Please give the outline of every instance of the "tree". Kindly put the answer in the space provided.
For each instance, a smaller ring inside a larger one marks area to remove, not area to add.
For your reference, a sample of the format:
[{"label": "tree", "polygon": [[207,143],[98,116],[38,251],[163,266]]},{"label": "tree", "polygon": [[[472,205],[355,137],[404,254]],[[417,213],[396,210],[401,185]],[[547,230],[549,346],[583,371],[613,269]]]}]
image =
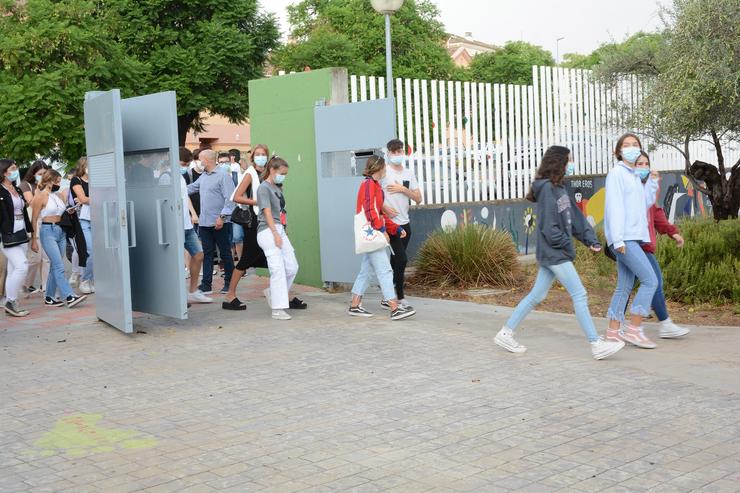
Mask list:
[{"label": "tree", "polygon": [[[368,0],[304,0],[287,8],[291,27],[290,42],[277,51],[272,61],[276,68],[284,70],[301,70],[307,65],[313,69],[335,66],[346,66],[349,70],[377,76],[385,76],[385,18],[373,10]],[[446,36],[443,26],[439,20],[439,9],[430,0],[406,0],[400,10],[391,17],[393,43],[392,47],[394,76],[416,78],[448,78],[453,70],[453,63],[444,46]]]},{"label": "tree", "polygon": [[[740,10],[736,0],[674,0],[672,7],[662,11],[666,27],[662,41],[651,44],[643,43],[638,56],[626,52],[610,54],[598,68],[598,74],[606,81],[618,79],[624,72],[650,75],[645,84],[645,96],[633,112],[627,115],[629,124],[658,143],[675,147],[685,158],[685,173],[695,184],[697,189],[709,196],[715,220],[737,217],[740,206],[740,160],[731,167],[725,165],[723,147],[740,139]],[[706,140],[714,146],[717,157],[718,166],[699,161],[691,162],[689,143],[697,140]]]},{"label": "tree", "polygon": [[521,41],[509,41],[500,49],[490,52],[480,54],[474,57],[469,68],[471,79],[477,81],[511,84],[532,84],[532,65],[553,66],[554,61],[551,53],[538,46]]},{"label": "tree", "polygon": [[24,3],[5,1],[0,4],[0,79],[0,156],[12,157],[20,162],[31,161],[38,154],[52,155],[56,159],[74,160],[85,153],[83,118],[84,92],[119,87],[126,94],[131,94],[145,68],[114,41],[107,26],[106,14],[96,9],[95,2],[84,0],[70,0],[62,2],[47,0],[29,0]]},{"label": "tree", "polygon": [[[662,33],[650,33],[638,32],[621,43],[612,42],[603,44],[589,55],[585,55],[570,53],[564,55],[564,61],[560,65],[566,68],[594,69],[606,60],[612,63],[617,63],[626,65],[618,70],[635,74],[646,75],[655,75],[657,61],[655,57],[664,47],[665,39]],[[617,70],[617,67],[612,67],[612,70]]]},{"label": "tree", "polygon": [[203,130],[200,115],[203,110],[223,115],[235,124],[247,120],[249,107],[248,81],[264,76],[263,70],[269,51],[277,46],[279,35],[275,15],[260,12],[257,0],[107,0],[104,7],[115,12],[114,30],[121,44],[148,67],[148,72],[138,88],[139,92],[153,92],[173,90],[177,92],[179,142],[183,145],[189,129]]}]

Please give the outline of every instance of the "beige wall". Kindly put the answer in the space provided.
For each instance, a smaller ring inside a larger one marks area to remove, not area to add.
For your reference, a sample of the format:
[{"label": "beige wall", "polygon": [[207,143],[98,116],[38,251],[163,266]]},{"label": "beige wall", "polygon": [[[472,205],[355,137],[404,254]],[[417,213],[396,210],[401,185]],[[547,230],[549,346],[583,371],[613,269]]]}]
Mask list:
[{"label": "beige wall", "polygon": [[240,124],[233,124],[229,122],[227,118],[219,115],[204,115],[204,123],[205,131],[195,134],[192,130],[187,134],[185,146],[191,149],[195,149],[206,143],[210,144],[214,150],[226,150],[234,148],[239,149],[244,155],[251,147],[251,137],[250,126],[248,123]]}]

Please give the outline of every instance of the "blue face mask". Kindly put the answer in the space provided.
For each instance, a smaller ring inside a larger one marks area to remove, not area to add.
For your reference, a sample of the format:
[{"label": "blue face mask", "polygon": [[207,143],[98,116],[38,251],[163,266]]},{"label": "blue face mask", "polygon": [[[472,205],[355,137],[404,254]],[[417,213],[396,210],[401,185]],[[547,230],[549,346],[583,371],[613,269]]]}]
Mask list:
[{"label": "blue face mask", "polygon": [[18,180],[19,176],[19,172],[20,171],[16,170],[12,172],[11,173],[8,177],[8,179],[12,182],[14,182]]},{"label": "blue face mask", "polygon": [[259,155],[261,156],[255,156],[254,158],[254,162],[256,166],[264,167],[266,164],[268,159],[267,156]]},{"label": "blue face mask", "polygon": [[647,179],[650,173],[650,169],[648,168],[636,168],[635,171],[642,181],[643,180]]},{"label": "blue face mask", "polygon": [[639,147],[629,147],[621,149],[621,153],[624,161],[633,164],[637,161],[640,156],[642,151]]},{"label": "blue face mask", "polygon": [[219,165],[224,169],[228,171],[230,171],[231,167],[230,162],[220,162]]},{"label": "blue face mask", "polygon": [[571,176],[575,174],[575,168],[574,163],[570,162],[567,165],[565,173],[566,176]]},{"label": "blue face mask", "polygon": [[42,175],[35,175],[35,179],[36,183],[39,183],[41,181],[42,177]]},{"label": "blue face mask", "polygon": [[277,174],[276,176],[275,174],[274,180],[275,184],[276,184],[280,185],[284,183],[286,176],[286,175],[281,174]]},{"label": "blue face mask", "polygon": [[389,157],[389,159],[390,163],[394,165],[403,165],[405,161],[405,156],[401,155],[393,155]]},{"label": "blue face mask", "polygon": [[188,169],[187,167],[182,167],[181,165],[180,170],[181,175],[185,175],[187,173]]}]

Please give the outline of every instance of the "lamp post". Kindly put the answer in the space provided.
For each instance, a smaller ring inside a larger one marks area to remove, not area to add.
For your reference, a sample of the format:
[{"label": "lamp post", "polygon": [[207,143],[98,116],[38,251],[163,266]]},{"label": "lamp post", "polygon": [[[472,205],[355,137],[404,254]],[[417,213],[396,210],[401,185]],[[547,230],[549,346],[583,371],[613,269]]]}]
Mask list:
[{"label": "lamp post", "polygon": [[385,15],[386,56],[386,97],[393,98],[392,54],[391,53],[391,29],[390,16],[402,7],[404,0],[371,0],[371,5],[377,12]]},{"label": "lamp post", "polygon": [[565,37],[561,37],[556,39],[556,65],[559,65],[560,61],[559,50],[559,43],[560,41],[565,39]]}]

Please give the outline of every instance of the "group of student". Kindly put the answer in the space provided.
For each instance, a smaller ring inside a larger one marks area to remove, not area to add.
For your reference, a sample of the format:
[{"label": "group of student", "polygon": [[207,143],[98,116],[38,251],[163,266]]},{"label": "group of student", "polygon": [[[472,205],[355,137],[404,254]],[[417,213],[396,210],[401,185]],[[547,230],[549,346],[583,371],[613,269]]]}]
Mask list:
[{"label": "group of student", "polygon": [[[608,312],[609,321],[605,338],[598,335],[588,307],[587,294],[574,266],[576,238],[595,252],[603,250],[592,227],[569,196],[563,181],[576,170],[569,148],[553,145],[545,152],[526,199],[536,203],[538,272],[532,291],[520,302],[493,341],[510,352],[521,353],[527,350],[513,336],[529,312],[544,299],[556,278],[572,297],[576,316],[596,359],[605,359],[629,344],[649,349],[657,346],[644,332],[643,322],[654,309],[660,323],[659,337],[668,339],[686,336],[690,331],[673,323],[668,315],[659,265],[655,256],[656,231],[671,236],[681,248],[684,241],[677,228],[669,223],[656,203],[660,179],[636,134],[626,133],[617,142],[615,152],[617,161],[606,177],[605,227],[606,253],[617,262],[618,279]],[[290,164],[261,144],[255,146],[246,164],[237,155],[205,149],[194,152],[180,148],[180,164],[186,270],[189,276],[188,303],[212,303],[213,263],[218,249],[224,280],[222,309],[245,310],[247,305],[236,297],[237,284],[251,267],[268,267],[271,279],[264,294],[274,320],[291,320],[288,310],[308,308],[305,302],[289,295],[299,267],[289,236],[287,206],[283,190]],[[27,198],[17,185],[18,167],[12,160],[0,160],[0,230],[8,266],[5,311],[14,317],[28,314],[18,306],[17,294],[27,274],[27,243],[33,252],[39,252],[38,237],[51,265],[45,295],[46,305],[74,307],[86,298],[75,293],[64,275],[65,230],[61,226],[65,213],[78,216],[82,234],[78,249],[88,294],[92,273],[90,224],[86,161],[82,159],[70,192],[60,190],[61,175],[52,169],[36,169],[32,196]],[[405,145],[396,138],[387,143],[387,159],[374,154],[366,162],[354,212],[363,215],[368,229],[385,239],[378,248],[362,253],[361,269],[353,285],[348,315],[368,318],[374,314],[361,303],[364,294],[375,276],[382,290],[381,308],[389,310],[391,321],[403,320],[417,313],[405,298],[406,251],[412,232],[409,215],[410,206],[423,200],[415,174],[405,166]],[[636,279],[640,283],[626,318],[626,312]],[[239,260],[234,266],[232,247]]]},{"label": "group of student", "polygon": [[[0,239],[6,266],[4,286],[5,301],[3,308],[6,314],[16,317],[25,317],[30,313],[20,305],[19,296],[22,292],[28,295],[44,292],[44,304],[48,306],[73,308],[83,302],[94,290],[92,254],[92,234],[87,166],[87,160],[82,158],[73,172],[69,189],[61,190],[62,175],[42,161],[37,161],[30,166],[21,181],[18,164],[10,159],[0,159]],[[66,279],[64,258],[67,254],[68,246],[72,248],[73,273],[70,279]],[[41,277],[41,286],[35,287],[37,276]],[[78,287],[82,295],[75,292],[74,287]]]},{"label": "group of student", "polygon": [[[659,336],[666,339],[679,338],[688,334],[689,330],[672,322],[667,311],[661,270],[655,255],[656,231],[670,235],[681,248],[684,242],[677,228],[668,222],[662,210],[656,205],[660,177],[658,172],[650,169],[650,160],[637,135],[628,132],[618,139],[615,150],[616,163],[607,175],[604,226],[608,255],[616,261],[618,278],[608,311],[608,325],[605,338],[598,335],[588,307],[587,294],[573,264],[575,253],[574,237],[596,253],[603,249],[593,229],[568,194],[564,185],[564,177],[574,174],[574,164],[570,149],[560,146],[552,146],[546,150],[527,198],[535,203],[538,220],[536,257],[539,267],[537,278],[531,291],[518,305],[494,339],[496,344],[513,353],[524,353],[527,348],[515,340],[514,333],[531,310],[544,299],[556,278],[571,295],[577,319],[591,347],[593,358],[600,360],[613,355],[628,344],[651,350],[657,346],[644,332],[643,323],[653,309],[660,323]],[[628,302],[637,278],[639,286],[629,309],[629,321],[626,316]]]}]

